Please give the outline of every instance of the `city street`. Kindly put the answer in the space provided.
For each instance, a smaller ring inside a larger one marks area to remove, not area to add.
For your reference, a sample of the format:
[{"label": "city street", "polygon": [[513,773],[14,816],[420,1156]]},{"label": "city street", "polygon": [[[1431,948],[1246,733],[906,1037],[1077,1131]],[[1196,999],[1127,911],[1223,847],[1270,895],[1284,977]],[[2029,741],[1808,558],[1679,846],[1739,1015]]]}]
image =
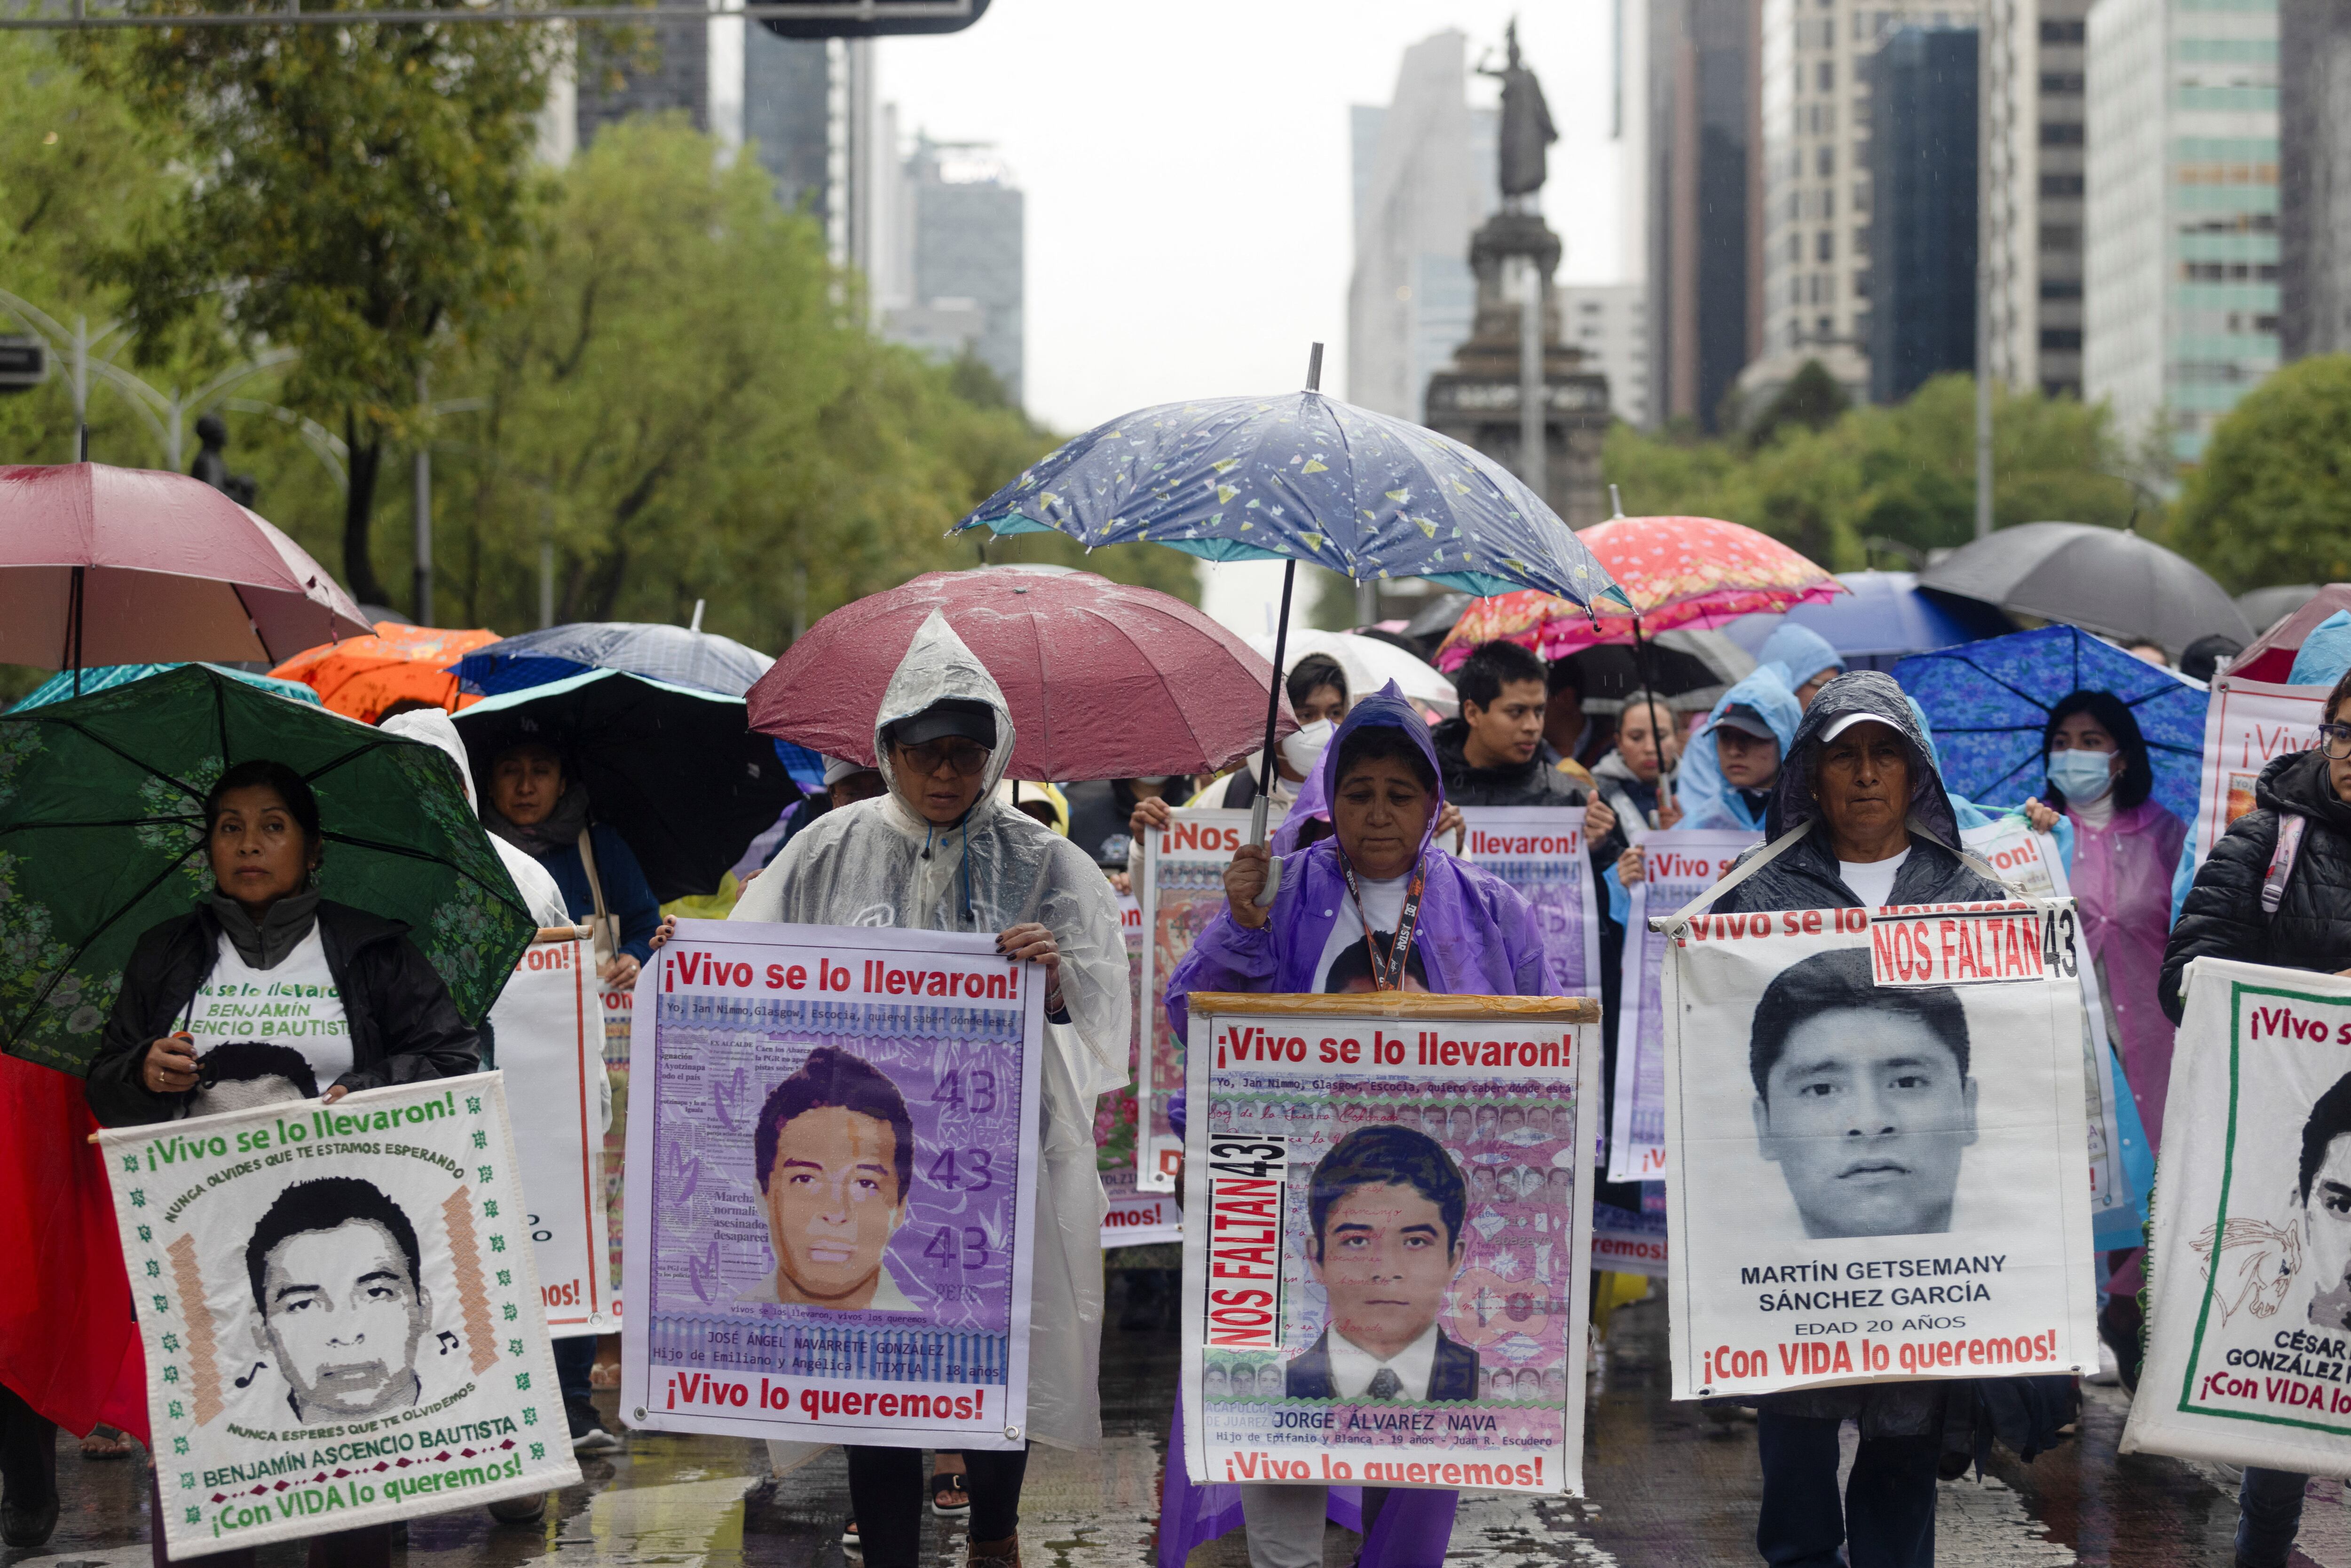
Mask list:
[{"label": "city street", "polygon": [[[1590,1568],[1751,1563],[1750,1534],[1759,1486],[1750,1421],[1719,1425],[1667,1397],[1662,1301],[1620,1309],[1605,1370],[1593,1385],[1585,1501],[1538,1502],[1488,1495],[1463,1499],[1448,1560],[1466,1568],[1559,1563]],[[844,1466],[836,1452],[782,1479],[769,1479],[763,1450],[734,1440],[632,1435],[622,1454],[583,1460],[584,1485],[563,1492],[539,1528],[497,1527],[479,1509],[442,1515],[411,1525],[404,1560],[409,1568],[498,1568],[517,1563],[705,1565],[709,1568],[844,1568],[837,1527],[848,1506]],[[2126,1406],[2117,1389],[2092,1389],[2082,1437],[2025,1468],[2004,1462],[1984,1477],[1943,1485],[1937,1550],[1940,1568],[2104,1563],[2123,1568],[2216,1568],[2228,1563],[2235,1511],[2219,1471],[2161,1458],[2114,1455]],[[1036,1451],[1023,1499],[1023,1555],[1030,1568],[1133,1568],[1151,1563],[1159,1476],[1177,1359],[1175,1335],[1107,1333],[1103,1341],[1104,1448],[1093,1455]],[[85,1463],[68,1438],[59,1456],[65,1514],[51,1545],[37,1552],[0,1553],[5,1568],[131,1568],[146,1563],[143,1469],[135,1462]],[[2338,1485],[2317,1482],[2305,1516],[2296,1563],[2351,1568],[2351,1523]],[[1244,1543],[1237,1531],[1196,1553],[1192,1568],[1246,1568]],[[1358,1540],[1332,1526],[1325,1545],[1330,1568],[1352,1563]],[[948,1568],[960,1562],[961,1530],[936,1531],[936,1562]],[[300,1563],[303,1548],[288,1544],[260,1552],[265,1568]]]}]

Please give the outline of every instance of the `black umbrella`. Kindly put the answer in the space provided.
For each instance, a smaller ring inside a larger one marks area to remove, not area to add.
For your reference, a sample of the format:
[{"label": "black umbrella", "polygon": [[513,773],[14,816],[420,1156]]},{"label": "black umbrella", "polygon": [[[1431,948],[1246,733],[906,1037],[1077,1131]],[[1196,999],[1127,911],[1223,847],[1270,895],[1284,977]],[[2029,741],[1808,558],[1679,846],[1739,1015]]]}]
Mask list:
[{"label": "black umbrella", "polygon": [[799,795],[768,737],[748,728],[745,700],[601,669],[486,699],[455,715],[485,800],[489,797],[489,770],[501,752],[519,743],[549,746],[590,792],[593,818],[619,831],[637,858],[658,901],[712,894],[756,835],[768,828]]},{"label": "black umbrella", "polygon": [[[1756,660],[1723,632],[1677,629],[1646,640],[1651,689],[1674,707],[1687,710],[1709,706],[1731,685],[1756,668]],[[1629,644],[1604,643],[1579,650],[1563,660],[1575,674],[1585,709],[1602,713],[1614,712],[1625,696],[1643,686],[1636,650]]]},{"label": "black umbrella", "polygon": [[1918,576],[1917,586],[1989,602],[2013,613],[2074,625],[2111,637],[2144,636],[2158,643],[2174,658],[2199,637],[2218,632],[2245,643],[2255,635],[2244,615],[2216,581],[2183,557],[2137,536],[2135,531],[2068,522],[2037,522],[2011,527],[1959,549]]}]

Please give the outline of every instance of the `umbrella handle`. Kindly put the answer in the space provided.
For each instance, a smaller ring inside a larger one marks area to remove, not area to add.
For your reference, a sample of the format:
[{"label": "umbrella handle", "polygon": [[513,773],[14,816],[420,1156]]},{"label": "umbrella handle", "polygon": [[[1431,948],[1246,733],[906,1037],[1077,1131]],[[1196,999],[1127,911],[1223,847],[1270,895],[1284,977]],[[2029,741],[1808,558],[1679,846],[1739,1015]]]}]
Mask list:
[{"label": "umbrella handle", "polygon": [[[1253,845],[1266,844],[1270,809],[1270,796],[1261,789],[1251,808],[1252,815],[1249,842]],[[1266,884],[1253,902],[1256,907],[1263,908],[1270,906],[1280,884],[1281,865],[1279,856],[1270,859]]]}]

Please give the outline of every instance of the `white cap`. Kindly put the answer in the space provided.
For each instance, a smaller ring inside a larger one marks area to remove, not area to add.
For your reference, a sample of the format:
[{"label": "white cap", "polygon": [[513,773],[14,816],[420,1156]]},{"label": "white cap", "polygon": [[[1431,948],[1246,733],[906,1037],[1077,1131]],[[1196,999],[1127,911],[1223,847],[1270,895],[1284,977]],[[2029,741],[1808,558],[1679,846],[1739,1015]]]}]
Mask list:
[{"label": "white cap", "polygon": [[840,780],[860,772],[875,770],[872,765],[846,758],[824,757],[823,785],[828,788]]},{"label": "white cap", "polygon": [[1823,729],[1818,738],[1823,743],[1831,741],[1857,725],[1866,723],[1881,724],[1899,733],[1898,727],[1892,721],[1877,714],[1867,712],[1855,712],[1842,716],[1831,721]]}]

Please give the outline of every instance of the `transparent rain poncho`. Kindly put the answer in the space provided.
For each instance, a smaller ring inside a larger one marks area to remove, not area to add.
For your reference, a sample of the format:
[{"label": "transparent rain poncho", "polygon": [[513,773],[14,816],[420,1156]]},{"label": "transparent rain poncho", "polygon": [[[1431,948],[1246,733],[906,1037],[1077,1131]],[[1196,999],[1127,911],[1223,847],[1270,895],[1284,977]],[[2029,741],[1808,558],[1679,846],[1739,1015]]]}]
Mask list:
[{"label": "transparent rain poncho", "polygon": [[[994,797],[1015,745],[1012,720],[997,683],[936,612],[916,632],[886,690],[875,725],[875,749],[889,793],[826,813],[791,841],[771,866],[751,883],[729,916],[735,920],[993,933],[1031,921],[1050,927],[1061,951],[1061,986],[1070,1024],[1047,1023],[1041,1068],[1044,1167],[1037,1218],[1029,1390],[1029,1437],[1055,1448],[1094,1448],[1102,1439],[1097,1381],[1102,1297],[1100,1231],[1106,1209],[1092,1132],[1096,1098],[1126,1082],[1132,1019],[1127,960],[1116,902],[1105,875],[1075,844]],[[983,701],[994,710],[998,735],[978,801],[960,826],[936,829],[904,797],[881,735],[888,725],[950,697]]]}]

